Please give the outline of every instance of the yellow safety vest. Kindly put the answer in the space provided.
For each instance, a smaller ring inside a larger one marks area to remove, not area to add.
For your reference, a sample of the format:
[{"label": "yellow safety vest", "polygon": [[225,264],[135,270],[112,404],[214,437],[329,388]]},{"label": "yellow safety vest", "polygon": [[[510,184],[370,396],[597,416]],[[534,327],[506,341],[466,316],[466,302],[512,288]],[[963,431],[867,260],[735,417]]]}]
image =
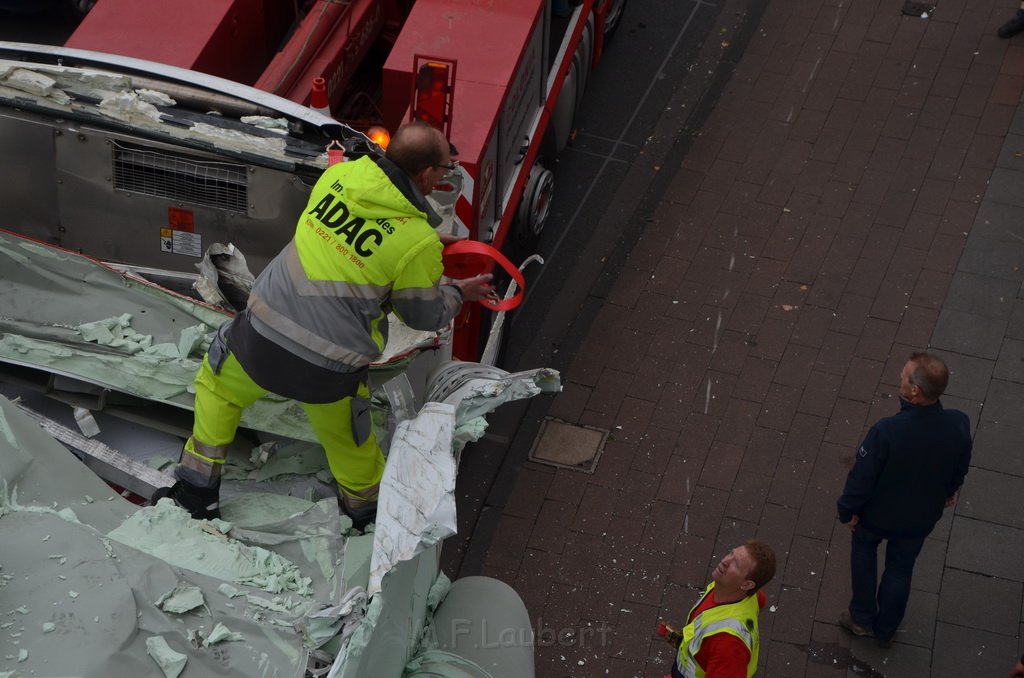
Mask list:
[{"label": "yellow safety vest", "polygon": [[[703,641],[710,636],[719,633],[727,633],[740,639],[748,649],[750,653],[747,669],[747,678],[754,676],[757,668],[759,652],[758,616],[759,612],[758,598],[756,594],[734,603],[719,605],[703,611],[681,630],[682,637],[676,660],[676,667],[680,674],[686,678],[704,678],[705,672],[698,664],[695,659]],[[687,617],[710,595],[715,585],[714,581],[707,586],[701,598],[691,610]]]},{"label": "yellow safety vest", "polygon": [[365,157],[329,167],[314,187],[304,213],[300,216],[294,238],[257,279],[246,307],[252,327],[264,337],[313,364],[340,372],[356,371],[376,359],[384,348],[387,332],[386,312],[392,311],[409,327],[429,331],[443,329],[458,312],[463,298],[455,286],[437,285],[442,274],[441,243],[428,220],[433,213],[422,196],[391,162]]}]

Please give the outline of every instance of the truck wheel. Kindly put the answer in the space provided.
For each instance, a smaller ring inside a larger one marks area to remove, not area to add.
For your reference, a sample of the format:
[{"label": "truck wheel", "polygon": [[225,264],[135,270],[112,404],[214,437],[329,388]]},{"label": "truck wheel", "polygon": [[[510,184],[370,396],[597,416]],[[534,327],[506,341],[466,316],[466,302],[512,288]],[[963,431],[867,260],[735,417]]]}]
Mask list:
[{"label": "truck wheel", "polygon": [[553,173],[538,162],[531,169],[516,216],[516,234],[523,240],[532,240],[539,236],[543,229],[550,211],[550,202],[553,194],[554,180]]},{"label": "truck wheel", "polygon": [[608,4],[607,10],[605,15],[604,36],[605,45],[610,41],[620,24],[626,6],[627,0],[605,0]]},{"label": "truck wheel", "polygon": [[60,6],[59,10],[62,18],[70,22],[77,22],[84,18],[95,5],[97,0],[61,0]]}]

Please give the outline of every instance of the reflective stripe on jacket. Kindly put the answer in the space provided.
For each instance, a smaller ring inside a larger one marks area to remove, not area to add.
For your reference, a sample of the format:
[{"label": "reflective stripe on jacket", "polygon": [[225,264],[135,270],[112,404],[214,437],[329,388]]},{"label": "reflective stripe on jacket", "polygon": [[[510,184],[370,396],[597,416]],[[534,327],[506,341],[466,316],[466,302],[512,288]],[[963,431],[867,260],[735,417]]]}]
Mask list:
[{"label": "reflective stripe on jacket", "polygon": [[[757,595],[751,595],[738,602],[720,605],[704,610],[683,628],[681,632],[682,638],[676,660],[676,670],[686,678],[704,678],[705,672],[695,660],[703,641],[710,636],[719,633],[727,633],[740,639],[750,652],[747,668],[747,678],[751,678],[757,670],[759,644],[758,623],[759,605]],[[702,603],[716,585],[712,582],[708,585],[703,595],[687,616]]]},{"label": "reflective stripe on jacket", "polygon": [[442,274],[441,243],[427,218],[436,217],[414,185],[388,160],[365,157],[329,167],[313,188],[306,209],[299,218],[294,238],[258,277],[251,294],[247,310],[252,327],[263,336],[309,362],[339,372],[351,372],[367,365],[381,355],[387,338],[386,312],[391,310],[409,327],[426,331],[443,329],[459,311],[462,299],[457,287],[437,285]]}]

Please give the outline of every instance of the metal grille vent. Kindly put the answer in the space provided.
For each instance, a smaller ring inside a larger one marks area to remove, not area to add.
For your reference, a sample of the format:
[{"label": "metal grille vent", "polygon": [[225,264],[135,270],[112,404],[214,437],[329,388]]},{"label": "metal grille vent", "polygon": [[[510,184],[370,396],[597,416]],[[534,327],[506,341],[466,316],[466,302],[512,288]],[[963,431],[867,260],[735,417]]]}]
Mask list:
[{"label": "metal grille vent", "polygon": [[247,212],[248,198],[247,172],[245,166],[219,162],[201,161],[132,148],[114,143],[112,160],[114,188],[120,190],[241,213]]}]

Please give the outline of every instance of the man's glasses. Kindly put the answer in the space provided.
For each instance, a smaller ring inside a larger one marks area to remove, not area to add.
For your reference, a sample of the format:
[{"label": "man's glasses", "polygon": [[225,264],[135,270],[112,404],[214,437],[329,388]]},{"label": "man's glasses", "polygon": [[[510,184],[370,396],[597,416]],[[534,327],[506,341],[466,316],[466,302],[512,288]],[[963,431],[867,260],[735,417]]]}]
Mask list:
[{"label": "man's glasses", "polygon": [[450,172],[456,170],[459,166],[459,161],[455,160],[448,164],[435,164],[431,167],[437,168],[441,168],[445,169]]}]

